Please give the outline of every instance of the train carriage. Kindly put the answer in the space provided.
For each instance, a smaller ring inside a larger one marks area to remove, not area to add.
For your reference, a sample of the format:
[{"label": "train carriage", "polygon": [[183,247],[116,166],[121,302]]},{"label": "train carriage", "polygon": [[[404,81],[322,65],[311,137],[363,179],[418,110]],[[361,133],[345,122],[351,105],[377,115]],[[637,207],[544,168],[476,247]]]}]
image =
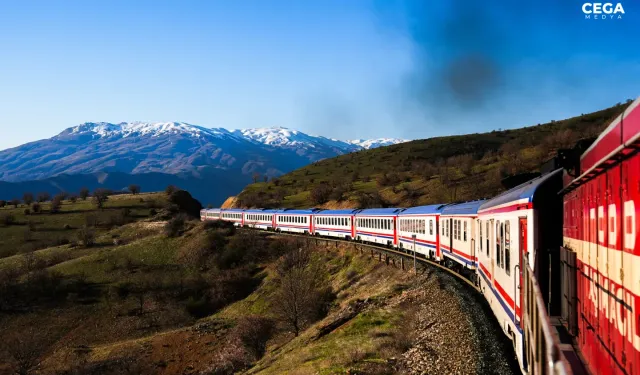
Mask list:
[{"label": "train carriage", "polygon": [[276,230],[284,232],[301,233],[306,234],[313,233],[313,224],[312,215],[319,210],[315,209],[310,209],[306,210],[298,209],[284,209],[276,213]]},{"label": "train carriage", "polygon": [[252,228],[255,228],[267,230],[273,230],[276,226],[275,224],[276,214],[280,211],[271,209],[250,209],[244,211],[244,226]]},{"label": "train carriage", "polygon": [[220,215],[220,219],[225,221],[232,222],[236,226],[244,226],[244,210],[240,209],[221,209]]},{"label": "train carriage", "polygon": [[574,257],[577,268],[572,277],[576,284],[573,290],[568,290],[575,302],[573,317],[563,310],[563,317],[567,318],[569,331],[577,337],[577,342],[590,371],[595,374],[640,374],[640,315],[637,310],[640,305],[640,249],[637,238],[640,229],[636,218],[640,207],[640,104],[640,98],[634,101],[620,116],[616,118],[580,157],[580,162],[565,173],[564,206],[563,251]]},{"label": "train carriage", "polygon": [[346,209],[344,210],[325,210],[319,211],[313,215],[314,221],[314,235],[342,238],[349,240],[355,238],[355,215],[361,210]]},{"label": "train carriage", "polygon": [[362,210],[356,214],[356,229],[355,227],[356,240],[381,244],[388,246],[398,246],[397,226],[396,222],[399,213],[404,210],[401,208],[377,208],[375,209],[366,209]]},{"label": "train carriage", "polygon": [[477,257],[476,253],[477,237],[476,233],[478,210],[486,200],[474,201],[451,205],[444,207],[440,216],[440,237],[439,244],[442,255],[451,262],[455,262],[458,266],[457,268],[475,270],[477,265]]},{"label": "train carriage", "polygon": [[221,209],[217,209],[213,208],[215,209],[205,209],[201,210],[201,220],[204,221],[218,220],[220,219],[220,215]]},{"label": "train carriage", "polygon": [[[438,261],[442,259],[442,255],[439,249],[439,238],[440,216],[445,206],[442,204],[431,205],[408,208],[398,214],[398,248],[414,251],[427,257],[432,258]],[[414,234],[415,236],[415,250],[414,247]]]},{"label": "train carriage", "polygon": [[512,339],[521,368],[526,369],[523,340],[522,317],[523,296],[520,292],[523,284],[522,269],[527,266],[533,270],[546,303],[554,308],[548,313],[556,313],[559,305],[559,290],[549,293],[549,267],[553,268],[552,273],[557,275],[559,259],[559,247],[561,243],[561,216],[562,202],[558,193],[561,188],[562,181],[561,168],[525,183],[483,203],[478,210],[477,227],[478,249],[477,253],[478,261],[479,285],[506,335]]}]

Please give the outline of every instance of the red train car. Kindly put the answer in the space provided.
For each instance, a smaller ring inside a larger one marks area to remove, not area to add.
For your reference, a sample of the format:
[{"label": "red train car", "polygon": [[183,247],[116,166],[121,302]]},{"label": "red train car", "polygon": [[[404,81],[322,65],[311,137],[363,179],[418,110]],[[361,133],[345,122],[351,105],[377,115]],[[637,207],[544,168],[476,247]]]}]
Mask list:
[{"label": "red train car", "polygon": [[575,326],[571,329],[588,368],[594,374],[640,374],[640,276],[640,246],[637,240],[639,230],[637,217],[640,206],[640,98],[632,103],[596,140],[582,155],[572,174],[565,170],[563,240],[565,249],[575,254],[576,269],[575,274]]}]

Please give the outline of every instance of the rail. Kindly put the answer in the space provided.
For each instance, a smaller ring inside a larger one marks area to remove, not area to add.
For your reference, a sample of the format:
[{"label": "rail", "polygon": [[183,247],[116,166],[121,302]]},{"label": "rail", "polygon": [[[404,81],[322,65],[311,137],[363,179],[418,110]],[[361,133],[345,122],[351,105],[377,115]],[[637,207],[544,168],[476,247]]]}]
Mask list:
[{"label": "rail", "polygon": [[553,331],[554,329],[549,318],[541,292],[533,271],[529,265],[526,259],[525,264],[522,269],[523,273],[524,299],[526,307],[523,312],[524,353],[528,371],[527,374],[538,375],[554,374],[557,375],[572,375],[571,368],[562,353],[557,335]]}]

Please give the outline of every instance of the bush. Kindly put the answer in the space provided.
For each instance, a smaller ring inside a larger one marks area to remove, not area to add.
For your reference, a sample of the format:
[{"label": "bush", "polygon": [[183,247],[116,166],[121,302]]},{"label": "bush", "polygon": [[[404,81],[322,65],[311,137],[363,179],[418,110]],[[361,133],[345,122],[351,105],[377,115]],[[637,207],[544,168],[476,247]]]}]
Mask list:
[{"label": "bush", "polygon": [[179,190],[172,193],[169,198],[169,202],[173,205],[177,206],[178,211],[186,214],[194,218],[200,218],[200,211],[202,210],[202,206],[200,202],[192,197],[190,193],[184,190]]},{"label": "bush", "polygon": [[9,226],[15,224],[15,216],[9,213],[1,215],[0,216],[0,225]]},{"label": "bush", "polygon": [[24,215],[28,215],[27,216],[31,214],[31,210],[28,208],[27,208],[23,210]]},{"label": "bush", "polygon": [[152,207],[149,211],[149,216],[156,216],[157,214],[157,210],[153,208]]},{"label": "bush", "polygon": [[7,203],[5,200],[0,200],[0,208],[2,208],[6,207]]},{"label": "bush", "polygon": [[212,310],[211,306],[207,298],[203,296],[199,298],[189,297],[185,307],[188,313],[192,316],[196,318],[201,318],[207,316]]},{"label": "bush", "polygon": [[91,229],[85,226],[85,227],[80,228],[77,233],[77,238],[79,243],[84,247],[90,247],[94,245],[95,243],[95,232]]},{"label": "bush", "polygon": [[316,204],[321,204],[326,203],[329,199],[331,195],[332,191],[331,187],[327,183],[322,183],[313,188],[310,196],[313,203]]},{"label": "bush", "polygon": [[235,328],[235,332],[238,337],[247,350],[256,358],[260,358],[264,355],[266,348],[266,343],[271,337],[275,330],[275,325],[273,320],[264,317],[256,316],[248,316],[240,319]]},{"label": "bush", "polygon": [[66,224],[62,227],[66,230],[70,230],[71,228],[72,227],[68,224]]},{"label": "bush", "polygon": [[41,207],[40,203],[36,202],[31,205],[31,209],[33,213],[40,213],[41,211]]},{"label": "bush", "polygon": [[185,225],[186,219],[184,215],[178,215],[170,220],[165,224],[164,231],[167,237],[178,237],[183,233]]}]

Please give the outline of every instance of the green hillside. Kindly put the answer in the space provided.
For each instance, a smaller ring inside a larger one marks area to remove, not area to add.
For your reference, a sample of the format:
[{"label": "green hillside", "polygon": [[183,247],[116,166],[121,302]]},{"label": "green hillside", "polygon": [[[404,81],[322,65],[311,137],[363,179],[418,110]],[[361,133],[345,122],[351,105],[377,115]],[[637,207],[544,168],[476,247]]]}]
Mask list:
[{"label": "green hillside", "polygon": [[447,202],[470,200],[494,196],[504,189],[502,182],[504,178],[518,174],[538,171],[543,163],[556,155],[558,149],[573,147],[578,141],[595,137],[617,116],[629,105],[628,101],[603,110],[559,121],[511,130],[502,130],[457,136],[438,137],[354,153],[320,161],[270,181],[248,185],[236,200],[236,206],[246,208],[260,207],[269,208],[287,207],[291,208],[314,207],[335,208],[360,207],[411,206]]}]

